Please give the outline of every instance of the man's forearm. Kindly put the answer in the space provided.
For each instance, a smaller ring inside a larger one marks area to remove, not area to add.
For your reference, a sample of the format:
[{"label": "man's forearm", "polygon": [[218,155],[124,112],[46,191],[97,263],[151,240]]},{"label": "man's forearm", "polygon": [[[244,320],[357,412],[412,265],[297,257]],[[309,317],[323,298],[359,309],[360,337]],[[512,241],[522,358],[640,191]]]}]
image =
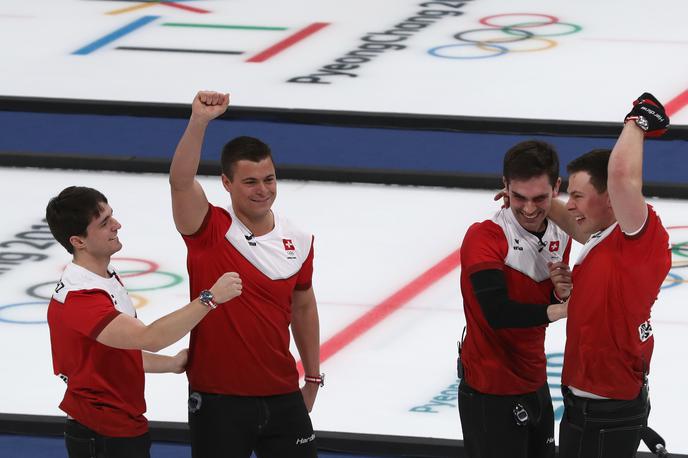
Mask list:
[{"label": "man's forearm", "polygon": [[320,354],[319,319],[317,307],[314,303],[306,306],[299,307],[293,311],[291,325],[295,343],[299,353],[306,375],[318,375],[320,372]]},{"label": "man's forearm", "polygon": [[142,352],[144,373],[163,373],[174,372],[176,368],[174,357],[164,355],[160,355],[144,351]]},{"label": "man's forearm", "polygon": [[144,340],[146,343],[142,348],[151,351],[158,351],[168,346],[182,338],[201,321],[209,311],[208,307],[202,304],[197,299],[189,304],[171,313],[160,318],[146,327]]},{"label": "man's forearm", "polygon": [[209,121],[196,118],[192,115],[185,131],[177,146],[170,168],[170,183],[173,188],[178,188],[182,189],[192,185],[198,169],[204,137]]}]

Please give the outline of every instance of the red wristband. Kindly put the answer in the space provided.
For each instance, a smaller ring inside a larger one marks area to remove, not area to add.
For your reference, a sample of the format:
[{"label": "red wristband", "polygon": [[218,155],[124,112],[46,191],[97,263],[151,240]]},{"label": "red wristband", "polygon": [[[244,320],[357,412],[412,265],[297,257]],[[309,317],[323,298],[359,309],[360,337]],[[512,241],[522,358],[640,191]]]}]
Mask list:
[{"label": "red wristband", "polygon": [[323,373],[316,376],[307,375],[306,374],[304,378],[305,382],[318,384],[319,386],[323,387],[324,385],[325,374]]}]

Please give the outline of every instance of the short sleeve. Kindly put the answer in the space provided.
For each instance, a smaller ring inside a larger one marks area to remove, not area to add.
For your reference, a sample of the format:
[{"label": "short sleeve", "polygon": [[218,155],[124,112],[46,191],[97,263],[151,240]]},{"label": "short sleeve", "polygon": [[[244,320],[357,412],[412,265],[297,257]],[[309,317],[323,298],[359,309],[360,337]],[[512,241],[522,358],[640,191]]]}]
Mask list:
[{"label": "short sleeve", "polygon": [[65,300],[62,318],[65,326],[85,336],[95,339],[110,322],[121,313],[115,308],[111,299],[107,292],[98,289],[69,292]]},{"label": "short sleeve", "polygon": [[646,222],[639,232],[631,236],[623,234],[621,246],[622,253],[626,258],[637,261],[629,265],[634,266],[628,270],[639,271],[646,270],[651,272],[657,269],[662,269],[666,263],[668,258],[670,264],[669,243],[669,236],[660,219],[652,206],[648,205],[648,213]]},{"label": "short sleeve", "polygon": [[461,267],[469,276],[478,271],[491,269],[504,270],[504,260],[507,253],[506,239],[501,228],[489,220],[481,223],[476,223],[469,228],[464,238],[461,248]]},{"label": "short sleeve", "polygon": [[641,251],[647,248],[648,244],[652,246],[656,245],[662,248],[668,245],[668,234],[663,226],[659,217],[654,210],[652,206],[648,205],[648,212],[646,220],[642,228],[635,233],[631,235],[626,234],[622,232],[624,238],[626,242],[626,246],[632,249],[637,247]]},{"label": "short sleeve", "polygon": [[183,239],[188,248],[203,249],[211,246],[221,239],[225,236],[231,224],[231,216],[225,210],[208,203],[208,209],[203,222],[198,230],[194,234],[188,235],[181,234]]},{"label": "short sleeve", "polygon": [[295,287],[295,289],[300,290],[308,290],[312,285],[313,264],[314,252],[314,239],[312,239],[311,245],[309,253],[300,270],[297,275],[298,275]]}]

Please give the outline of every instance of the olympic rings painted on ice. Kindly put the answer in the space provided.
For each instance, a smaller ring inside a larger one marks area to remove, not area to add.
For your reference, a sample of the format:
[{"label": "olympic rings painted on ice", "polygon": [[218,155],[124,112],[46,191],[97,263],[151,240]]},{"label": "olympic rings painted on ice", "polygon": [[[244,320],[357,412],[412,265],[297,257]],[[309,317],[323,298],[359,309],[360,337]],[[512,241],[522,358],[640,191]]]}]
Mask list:
[{"label": "olympic rings painted on ice", "polygon": [[496,50],[496,53],[490,54],[471,56],[454,56],[440,53],[440,50],[469,46],[474,47],[476,46],[472,43],[461,43],[459,44],[445,45],[432,48],[428,50],[428,53],[437,57],[453,59],[462,59],[466,60],[473,59],[480,59],[499,56],[504,54],[509,51],[506,47],[494,44],[485,45],[485,48],[492,48]]},{"label": "olympic rings painted on ice", "polygon": [[[145,291],[150,291],[168,288],[179,284],[184,280],[181,276],[171,272],[161,271],[154,271],[149,274],[158,274],[169,278],[170,280],[165,284],[147,287],[127,287],[127,291],[134,291],[138,292]],[[128,274],[130,276],[140,275],[140,271],[133,270],[129,271],[122,271],[122,277],[124,277]]]},{"label": "olympic rings painted on ice", "polygon": [[144,270],[138,270],[136,271],[132,270],[125,274],[125,272],[118,273],[122,278],[129,277],[139,276],[148,274],[156,272],[159,268],[159,264],[153,261],[148,260],[139,258],[119,257],[113,257],[112,260],[115,261],[129,261],[138,262],[142,263],[148,267]]},{"label": "olympic rings painted on ice", "polygon": [[681,276],[675,273],[670,271],[668,274],[661,287],[661,289],[666,289],[678,286],[686,283],[686,280]]},{"label": "olympic rings painted on ice", "polygon": [[532,16],[546,19],[550,22],[545,22],[544,25],[548,25],[553,24],[558,22],[558,18],[554,16],[545,14],[535,13],[506,13],[502,14],[497,14],[489,16],[484,17],[479,20],[480,24],[490,27],[497,28],[506,27],[502,24],[496,24],[490,23],[491,20],[496,18],[518,16]]},{"label": "olympic rings painted on ice", "polygon": [[4,305],[0,307],[0,322],[4,323],[15,324],[46,324],[48,319],[44,318],[39,320],[26,320],[14,318],[8,318],[3,316],[6,310],[12,309],[20,307],[33,306],[40,305],[44,307],[43,314],[44,317],[47,312],[47,307],[48,303],[44,301],[33,301],[31,302],[24,302]]},{"label": "olympic rings painted on ice", "polygon": [[148,299],[140,295],[133,293],[129,293],[129,296],[132,300],[133,305],[135,309],[139,309],[144,307],[149,303]]},{"label": "olympic rings painted on ice", "polygon": [[[676,270],[688,267],[688,259],[672,259],[671,269],[663,283],[660,289],[666,289],[682,285],[688,283],[688,281]],[[673,243],[670,244],[670,249],[672,254],[680,258],[688,258],[688,241]],[[668,226],[665,228],[669,231],[681,229],[688,229],[688,225],[680,225],[678,226]]]},{"label": "olympic rings painted on ice", "polygon": [[[535,13],[509,13],[483,17],[479,22],[486,27],[467,30],[455,34],[454,38],[461,43],[437,46],[429,49],[428,53],[436,57],[465,60],[489,58],[501,56],[510,52],[535,52],[547,50],[557,46],[557,41],[545,37],[570,35],[583,30],[580,25],[560,21],[557,17],[551,15]],[[503,17],[526,19],[510,24],[502,24],[494,20]],[[532,47],[520,45],[522,43],[538,42],[540,45]],[[467,54],[468,48],[482,51],[475,54]],[[543,30],[540,34],[531,29]],[[556,31],[561,27],[565,29]]]},{"label": "olympic rings painted on ice", "polygon": [[[141,294],[135,292],[145,292],[171,288],[184,282],[182,276],[172,272],[158,270],[160,265],[153,261],[140,258],[117,257],[111,259],[116,262],[121,261],[138,263],[137,268],[127,269],[117,272],[121,278],[126,279],[125,283],[134,307],[140,309],[148,304],[149,300]],[[6,311],[24,307],[30,307],[41,305],[47,310],[47,306],[53,295],[57,281],[55,280],[32,285],[26,289],[25,294],[38,301],[13,303],[0,306],[0,323],[23,324],[45,324],[46,320],[20,319],[9,316]]]}]

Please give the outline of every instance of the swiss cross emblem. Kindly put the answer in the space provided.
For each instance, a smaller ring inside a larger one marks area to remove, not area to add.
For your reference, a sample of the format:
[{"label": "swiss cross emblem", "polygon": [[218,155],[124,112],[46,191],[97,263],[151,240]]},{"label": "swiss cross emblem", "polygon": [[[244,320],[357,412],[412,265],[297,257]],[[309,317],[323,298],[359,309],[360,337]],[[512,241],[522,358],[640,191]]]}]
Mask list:
[{"label": "swiss cross emblem", "polygon": [[291,251],[295,250],[295,247],[291,239],[283,239],[283,241],[284,247],[286,251]]},{"label": "swiss cross emblem", "polygon": [[558,241],[550,241],[549,246],[549,251],[551,252],[555,252],[559,250],[560,242]]}]

